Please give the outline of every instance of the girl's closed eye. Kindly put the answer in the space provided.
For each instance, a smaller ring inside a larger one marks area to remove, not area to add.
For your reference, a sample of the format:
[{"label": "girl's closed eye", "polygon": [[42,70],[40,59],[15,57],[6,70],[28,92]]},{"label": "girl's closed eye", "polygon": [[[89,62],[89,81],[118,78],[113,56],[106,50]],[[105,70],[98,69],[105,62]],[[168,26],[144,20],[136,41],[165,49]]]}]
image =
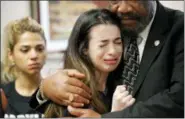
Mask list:
[{"label": "girl's closed eye", "polygon": [[116,44],[122,44],[122,40],[120,38],[118,39],[117,39],[113,42]]},{"label": "girl's closed eye", "polygon": [[24,53],[26,53],[30,50],[27,48],[21,48],[20,51]]},{"label": "girl's closed eye", "polygon": [[98,46],[101,48],[105,47],[108,43],[109,42],[103,42]]},{"label": "girl's closed eye", "polygon": [[116,41],[115,44],[122,44],[122,42],[120,41]]},{"label": "girl's closed eye", "polygon": [[98,47],[102,48],[107,45],[105,44],[103,44]]},{"label": "girl's closed eye", "polygon": [[37,50],[35,51],[42,52],[46,49],[45,48],[44,46],[39,46],[41,47],[37,47],[36,49]]}]

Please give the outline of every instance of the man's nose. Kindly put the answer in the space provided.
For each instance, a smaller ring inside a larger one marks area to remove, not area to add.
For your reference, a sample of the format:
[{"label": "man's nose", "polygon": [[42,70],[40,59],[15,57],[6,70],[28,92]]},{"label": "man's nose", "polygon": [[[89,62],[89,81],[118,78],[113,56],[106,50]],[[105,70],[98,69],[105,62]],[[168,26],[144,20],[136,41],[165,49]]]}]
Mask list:
[{"label": "man's nose", "polygon": [[124,13],[122,14],[128,13],[132,11],[133,11],[133,10],[132,6],[127,3],[128,1],[123,0],[121,1],[120,2],[117,8],[117,12],[120,13]]}]

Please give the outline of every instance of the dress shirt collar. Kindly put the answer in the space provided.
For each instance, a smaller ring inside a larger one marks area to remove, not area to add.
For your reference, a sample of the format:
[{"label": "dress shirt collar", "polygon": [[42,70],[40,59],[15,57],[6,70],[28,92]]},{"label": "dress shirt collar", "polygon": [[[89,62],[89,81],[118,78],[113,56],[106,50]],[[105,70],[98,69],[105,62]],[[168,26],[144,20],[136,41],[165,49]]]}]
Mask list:
[{"label": "dress shirt collar", "polygon": [[[143,31],[139,33],[139,37],[142,37],[138,39],[137,42],[138,45],[142,42],[143,42],[144,39],[145,41],[146,42],[149,32],[151,28],[151,26],[155,17],[157,8],[157,4],[156,1],[150,1],[153,2],[152,4],[154,8],[154,14],[151,20],[144,30]],[[140,40],[142,39],[142,41]]]}]

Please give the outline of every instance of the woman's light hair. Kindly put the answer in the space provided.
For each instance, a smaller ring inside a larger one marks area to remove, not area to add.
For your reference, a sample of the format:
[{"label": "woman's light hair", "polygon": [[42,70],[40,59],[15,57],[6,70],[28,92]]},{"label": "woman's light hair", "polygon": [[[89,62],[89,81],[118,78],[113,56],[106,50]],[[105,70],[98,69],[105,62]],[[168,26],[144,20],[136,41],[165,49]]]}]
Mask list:
[{"label": "woman's light hair", "polygon": [[11,21],[5,26],[3,34],[3,39],[4,47],[3,51],[4,53],[3,60],[2,62],[4,67],[3,70],[1,78],[2,83],[7,83],[16,79],[16,75],[18,71],[16,68],[16,66],[9,60],[8,55],[9,52],[13,52],[15,44],[18,42],[19,38],[19,36],[26,32],[31,32],[40,34],[43,38],[45,41],[45,37],[44,32],[40,24],[35,20],[30,17],[25,17],[23,18]]}]

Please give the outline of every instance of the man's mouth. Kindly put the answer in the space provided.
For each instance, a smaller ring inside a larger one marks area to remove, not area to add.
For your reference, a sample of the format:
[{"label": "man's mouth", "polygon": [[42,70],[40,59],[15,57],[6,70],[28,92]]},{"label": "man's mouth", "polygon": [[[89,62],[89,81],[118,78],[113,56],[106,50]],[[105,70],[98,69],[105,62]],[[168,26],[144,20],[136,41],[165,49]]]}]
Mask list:
[{"label": "man's mouth", "polygon": [[134,25],[138,22],[137,21],[136,19],[123,19],[122,22],[124,25],[130,25],[128,26],[132,25]]}]

